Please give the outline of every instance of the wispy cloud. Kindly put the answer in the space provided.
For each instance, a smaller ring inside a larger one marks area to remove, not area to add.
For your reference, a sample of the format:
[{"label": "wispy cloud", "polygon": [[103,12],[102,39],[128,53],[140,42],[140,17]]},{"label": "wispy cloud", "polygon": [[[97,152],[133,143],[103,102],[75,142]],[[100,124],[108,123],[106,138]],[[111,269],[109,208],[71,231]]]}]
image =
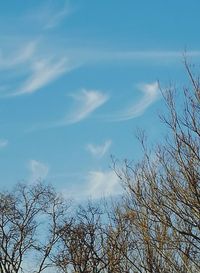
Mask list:
[{"label": "wispy cloud", "polygon": [[110,120],[115,121],[120,121],[129,120],[137,117],[143,114],[148,107],[158,99],[160,95],[158,83],[156,82],[152,82],[154,83],[149,83],[139,84],[138,87],[139,91],[143,93],[143,95],[139,102],[135,103],[127,108],[119,113],[114,114],[116,115],[111,116]]},{"label": "wispy cloud", "polygon": [[51,12],[48,20],[47,21],[46,25],[45,23],[44,29],[50,29],[54,28],[60,24],[64,18],[69,15],[72,11],[71,5],[70,7],[68,0],[67,2],[66,0],[64,6],[60,7],[60,9],[56,11]]},{"label": "wispy cloud", "polygon": [[[183,58],[183,54],[184,54],[183,50],[152,50],[136,51],[138,50],[132,51],[119,51],[113,50],[113,52],[111,52],[110,58],[113,59],[125,60],[129,61],[136,60],[148,60],[152,61],[153,59],[156,60],[161,60],[165,61],[167,60],[171,61],[178,58]],[[194,57],[200,57],[200,51],[198,50],[192,50],[187,52],[187,56]],[[105,57],[109,58],[108,53],[109,53],[108,51],[105,55]]]},{"label": "wispy cloud", "polygon": [[37,41],[31,41],[29,42],[21,47],[21,48],[16,50],[16,52],[12,53],[8,53],[7,56],[4,56],[1,52],[0,57],[0,69],[4,70],[7,69],[11,69],[21,64],[31,61],[33,56],[36,51],[37,47]]},{"label": "wispy cloud", "polygon": [[[45,50],[41,39],[36,39],[38,40],[33,40],[22,45],[17,45],[10,48],[7,50],[5,47],[4,51],[0,51],[0,70],[4,71],[8,70],[12,72],[10,78],[7,72],[8,77],[6,79],[7,83],[3,82],[3,77],[2,80],[3,84],[0,85],[1,97],[12,97],[24,95],[31,94],[35,92],[54,81],[62,75],[71,71],[75,69],[80,66],[80,62],[67,58],[64,52],[60,53],[59,51],[55,52],[55,50],[48,50],[45,46]],[[9,77],[9,82],[7,79]]]},{"label": "wispy cloud", "polygon": [[67,114],[64,118],[60,118],[58,121],[37,124],[28,129],[27,132],[31,132],[36,130],[40,130],[58,127],[61,127],[80,122],[89,117],[94,111],[105,103],[109,98],[110,97],[106,94],[96,90],[86,90],[84,89],[79,92],[75,94],[68,96],[70,97],[74,100],[75,104],[76,104],[72,110],[71,113]]},{"label": "wispy cloud", "polygon": [[200,58],[200,50],[190,50],[185,53],[184,50],[145,50],[141,51],[135,50],[130,51],[126,50],[119,51],[117,48],[107,49],[102,48],[98,48],[92,47],[94,48],[85,47],[84,49],[80,47],[76,47],[72,48],[68,48],[68,52],[73,56],[83,61],[88,64],[108,63],[117,62],[121,61],[127,63],[148,63],[158,65],[167,65],[178,61],[179,63],[185,54],[186,56],[191,57]]},{"label": "wispy cloud", "polygon": [[72,113],[67,116],[61,123],[66,124],[71,124],[79,122],[91,115],[91,113],[104,104],[108,99],[108,95],[101,92],[97,90],[89,90],[83,89],[77,94],[75,94],[71,95],[71,96],[77,104]]},{"label": "wispy cloud", "polygon": [[8,144],[8,140],[6,139],[0,139],[0,149],[5,148]]},{"label": "wispy cloud", "polygon": [[30,94],[35,92],[39,89],[53,81],[64,73],[69,72],[72,68],[69,64],[65,58],[58,61],[41,60],[37,61],[32,64],[32,74],[17,92],[11,94],[11,96],[17,96],[26,94]]},{"label": "wispy cloud", "polygon": [[112,143],[112,141],[110,140],[105,141],[102,145],[89,144],[88,143],[86,147],[87,151],[88,151],[94,156],[98,158],[102,158],[106,153],[109,149]]},{"label": "wispy cloud", "polygon": [[48,31],[60,26],[65,19],[75,10],[74,3],[72,4],[70,0],[61,0],[57,1],[47,0],[45,1],[41,1],[36,5],[32,5],[30,10],[29,8],[28,8],[22,18],[23,21],[28,24],[30,29],[34,26],[34,29],[39,29],[40,32]]},{"label": "wispy cloud", "polygon": [[29,179],[28,179],[30,183],[36,183],[38,180],[43,181],[47,176],[49,172],[49,167],[45,164],[39,161],[35,160],[30,160],[28,164],[28,167],[30,172]]}]

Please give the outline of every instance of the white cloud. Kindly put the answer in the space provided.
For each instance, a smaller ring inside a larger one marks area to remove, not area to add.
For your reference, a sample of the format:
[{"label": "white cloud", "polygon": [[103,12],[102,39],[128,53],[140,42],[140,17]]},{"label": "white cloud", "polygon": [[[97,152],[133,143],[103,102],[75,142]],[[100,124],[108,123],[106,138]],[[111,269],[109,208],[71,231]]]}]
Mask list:
[{"label": "white cloud", "polygon": [[37,42],[36,41],[32,41],[28,43],[27,43],[13,54],[11,53],[7,54],[10,56],[4,56],[1,52],[0,59],[0,69],[11,69],[18,65],[25,63],[32,60],[32,58],[36,50],[37,46]]},{"label": "white cloud", "polygon": [[71,70],[72,68],[68,64],[66,59],[62,59],[58,61],[56,61],[42,60],[34,62],[32,65],[32,73],[30,77],[16,93],[11,94],[11,96],[16,96],[25,94],[29,94],[34,92],[53,81],[54,80],[64,73]]},{"label": "white cloud", "polygon": [[47,176],[49,172],[49,167],[45,164],[39,161],[35,160],[30,160],[28,166],[30,173],[29,179],[28,179],[30,183],[35,183],[39,180],[44,180]]},{"label": "white cloud", "polygon": [[71,6],[70,0],[61,0],[57,1],[47,0],[45,1],[39,1],[37,5],[35,7],[31,5],[31,9],[27,9],[22,18],[23,22],[29,25],[30,28],[33,27],[37,29],[41,32],[48,31],[57,27],[61,24],[64,19],[68,17],[75,9],[72,5]]},{"label": "white cloud", "polygon": [[44,29],[50,29],[54,28],[59,25],[62,20],[71,13],[72,9],[73,8],[70,8],[69,4],[66,2],[64,7],[63,7],[59,10],[58,11],[53,13],[51,11],[50,14],[48,21],[45,26]]},{"label": "white cloud", "polygon": [[158,99],[160,95],[159,91],[159,87],[157,82],[152,82],[154,83],[145,84],[147,83],[138,85],[139,90],[143,93],[143,96],[138,103],[135,103],[131,106],[127,108],[120,113],[116,114],[115,116],[111,117],[111,120],[116,121],[130,120],[143,114],[148,107]]},{"label": "white cloud", "polygon": [[70,124],[79,122],[87,117],[98,108],[104,104],[108,99],[108,96],[99,91],[95,90],[87,90],[83,89],[79,94],[71,95],[72,98],[77,102],[77,106],[72,113],[68,116],[66,118],[62,123],[65,124]]},{"label": "white cloud", "polygon": [[8,140],[4,139],[0,139],[0,149],[5,148],[8,144]]},{"label": "white cloud", "polygon": [[100,158],[104,156],[109,149],[112,143],[112,141],[110,140],[105,141],[102,145],[98,145],[92,144],[91,143],[86,146],[86,148],[93,156],[98,157]]},{"label": "white cloud", "polygon": [[65,116],[65,117],[53,122],[36,124],[36,125],[27,130],[27,132],[31,132],[37,130],[41,130],[49,128],[61,127],[80,122],[90,116],[94,111],[105,103],[108,99],[108,95],[96,90],[87,90],[83,89],[79,93],[74,95],[70,95],[74,100],[77,105],[74,108],[69,114]]},{"label": "white cloud", "polygon": [[[118,51],[115,47],[111,50],[104,49],[98,48],[81,48],[76,47],[72,48],[68,48],[68,51],[73,58],[77,58],[88,64],[92,64],[111,62],[120,61],[122,62],[135,63],[139,62],[141,65],[141,62],[153,64],[158,65],[166,65],[171,64],[178,61],[180,62],[183,58],[184,54],[183,50],[178,51],[174,50],[168,51],[170,50],[165,50],[161,51],[157,50],[149,50],[139,51],[135,50],[131,51]],[[200,58],[200,50],[190,50],[185,53],[186,56],[191,57]]]},{"label": "white cloud", "polygon": [[112,171],[90,171],[87,177],[88,183],[87,181],[86,192],[86,196],[96,199],[98,198],[105,197],[114,196],[119,194],[122,193],[122,188],[120,184],[120,181],[116,174]]},{"label": "white cloud", "polygon": [[123,188],[122,188],[120,180],[116,174],[113,170],[109,170],[103,171],[99,170],[97,171],[89,171],[86,175],[82,174],[79,174],[79,176],[74,176],[74,180],[77,181],[75,184],[72,184],[68,187],[62,190],[63,193],[66,198],[72,198],[76,201],[80,201],[85,200],[89,198],[96,199],[102,198],[115,197],[123,193]]},{"label": "white cloud", "polygon": [[76,61],[72,62],[71,59],[66,58],[66,53],[60,53],[53,52],[46,47],[41,41],[43,39],[37,39],[24,44],[23,46],[19,45],[6,49],[2,52],[0,48],[0,70],[11,70],[9,81],[0,86],[1,97],[13,97],[33,93],[52,82],[63,74],[69,72],[74,69],[80,66],[80,62]]},{"label": "white cloud", "polygon": [[14,58],[13,59],[11,64],[18,64],[23,63],[27,61],[31,60],[31,59],[33,56],[35,52],[37,47],[37,43],[36,41],[32,41],[25,45],[25,47],[21,49],[16,57]]}]

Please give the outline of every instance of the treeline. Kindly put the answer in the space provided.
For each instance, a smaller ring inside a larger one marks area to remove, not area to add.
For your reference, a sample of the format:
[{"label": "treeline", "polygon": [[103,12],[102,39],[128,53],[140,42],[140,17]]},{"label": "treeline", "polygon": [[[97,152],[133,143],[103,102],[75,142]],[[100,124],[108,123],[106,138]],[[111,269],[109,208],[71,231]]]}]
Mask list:
[{"label": "treeline", "polygon": [[32,185],[17,185],[13,191],[0,193],[0,273],[34,272],[97,273],[200,273],[200,88],[199,79],[194,77],[188,64],[185,66],[191,83],[189,88],[184,88],[181,94],[181,101],[182,107],[176,105],[174,90],[170,89],[162,93],[169,113],[162,119],[169,129],[169,136],[152,151],[149,151],[144,135],[140,134],[140,140],[143,151],[143,159],[135,165],[127,161],[120,168],[115,161],[113,166],[116,173],[121,179],[125,192],[124,196],[113,204],[102,202],[98,205],[90,202],[75,209],[72,203],[68,202],[51,187],[42,184]]}]

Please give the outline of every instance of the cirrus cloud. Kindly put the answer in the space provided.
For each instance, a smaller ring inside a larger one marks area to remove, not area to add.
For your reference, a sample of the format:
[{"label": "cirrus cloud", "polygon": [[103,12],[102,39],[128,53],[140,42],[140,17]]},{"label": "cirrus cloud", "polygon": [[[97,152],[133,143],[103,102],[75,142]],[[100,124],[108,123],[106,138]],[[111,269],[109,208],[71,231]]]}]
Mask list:
[{"label": "cirrus cloud", "polygon": [[32,70],[29,77],[23,84],[21,88],[16,92],[11,94],[11,96],[17,96],[26,94],[30,94],[35,92],[39,89],[53,81],[64,73],[69,72],[72,68],[68,63],[66,59],[64,58],[57,61],[41,60],[33,62],[31,70]]},{"label": "cirrus cloud", "polygon": [[71,114],[70,114],[64,119],[63,123],[66,124],[71,124],[79,122],[87,117],[98,108],[104,104],[109,98],[108,95],[97,90],[90,90],[82,89],[78,94],[74,94],[70,96],[73,98],[77,105],[74,109]]},{"label": "cirrus cloud", "polygon": [[0,139],[0,149],[5,148],[8,144],[8,140],[6,139]]},{"label": "cirrus cloud", "polygon": [[81,91],[75,94],[71,94],[70,96],[73,100],[75,104],[71,112],[66,115],[62,118],[56,121],[42,124],[38,124],[27,130],[29,132],[37,130],[46,129],[57,127],[61,127],[66,126],[72,124],[78,123],[84,120],[90,116],[94,111],[105,103],[106,103],[109,98],[110,97],[106,94],[100,91],[96,90],[90,90],[82,89]]},{"label": "cirrus cloud", "polygon": [[91,143],[87,144],[86,148],[88,152],[92,154],[94,157],[101,158],[104,156],[109,149],[112,143],[112,141],[111,140],[107,140],[101,145],[96,145]]},{"label": "cirrus cloud", "polygon": [[33,159],[29,161],[28,166],[30,172],[29,181],[31,183],[35,183],[39,180],[44,180],[47,176],[49,172],[49,167],[45,164],[39,161]]},{"label": "cirrus cloud", "polygon": [[137,85],[139,90],[143,95],[139,102],[135,103],[118,113],[110,117],[110,120],[113,121],[123,121],[132,119],[137,117],[143,114],[148,107],[152,104],[158,99],[160,95],[159,91],[159,87],[158,82],[154,82],[150,83],[145,83]]}]

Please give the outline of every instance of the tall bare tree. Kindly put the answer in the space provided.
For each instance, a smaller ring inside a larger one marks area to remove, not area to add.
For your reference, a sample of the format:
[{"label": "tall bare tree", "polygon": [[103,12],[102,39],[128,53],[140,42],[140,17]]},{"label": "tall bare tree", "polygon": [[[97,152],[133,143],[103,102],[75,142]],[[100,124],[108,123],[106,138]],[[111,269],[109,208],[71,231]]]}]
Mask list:
[{"label": "tall bare tree", "polygon": [[129,222],[128,229],[130,235],[128,241],[134,244],[129,258],[137,269],[136,272],[176,272],[189,273],[200,272],[200,87],[198,77],[195,77],[189,65],[185,63],[186,70],[190,80],[190,84],[189,88],[184,88],[178,104],[175,95],[175,91],[171,88],[163,93],[164,98],[168,111],[168,115],[161,118],[169,129],[169,134],[165,142],[162,142],[153,152],[148,150],[144,136],[139,137],[142,145],[144,156],[142,161],[135,165],[126,161],[124,168],[117,172],[124,184],[127,193],[121,214],[121,219],[127,218]]}]

